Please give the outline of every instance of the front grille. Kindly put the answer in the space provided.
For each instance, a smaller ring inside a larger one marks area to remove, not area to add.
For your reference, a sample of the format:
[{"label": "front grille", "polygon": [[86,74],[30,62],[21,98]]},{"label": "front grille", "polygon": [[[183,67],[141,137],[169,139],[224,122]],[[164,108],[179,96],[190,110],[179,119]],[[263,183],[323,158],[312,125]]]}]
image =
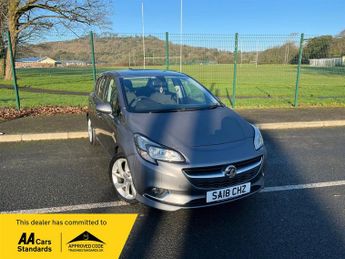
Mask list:
[{"label": "front grille", "polygon": [[[204,167],[188,168],[182,170],[188,175],[191,176],[193,176],[205,174],[215,174],[220,172],[226,168],[229,164],[221,165],[220,165],[208,167]],[[233,163],[231,164],[233,165],[238,169],[258,162],[261,160],[261,156],[251,159],[239,162]]]},{"label": "front grille", "polygon": [[[216,177],[223,173],[222,172],[229,164],[221,165],[209,167],[204,167],[183,169],[183,171],[190,182],[195,186],[199,188],[211,189],[222,188],[250,181],[252,179],[258,174],[261,164],[256,167],[249,170],[236,175],[235,177],[231,178],[224,176],[220,177]],[[261,161],[262,157],[260,156],[255,158],[235,163],[232,163],[232,165],[236,166],[237,170],[239,170],[255,164]],[[210,176],[205,179],[205,175]]]}]

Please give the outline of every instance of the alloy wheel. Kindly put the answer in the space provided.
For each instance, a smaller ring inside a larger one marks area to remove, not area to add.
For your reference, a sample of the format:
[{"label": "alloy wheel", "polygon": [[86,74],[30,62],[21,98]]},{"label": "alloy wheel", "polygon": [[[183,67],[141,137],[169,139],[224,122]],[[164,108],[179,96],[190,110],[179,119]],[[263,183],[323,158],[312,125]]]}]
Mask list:
[{"label": "alloy wheel", "polygon": [[124,158],[120,158],[116,160],[115,161],[112,167],[112,181],[118,193],[124,198],[128,200],[134,200],[136,196],[136,190],[134,186],[132,176],[128,165],[128,161]]}]

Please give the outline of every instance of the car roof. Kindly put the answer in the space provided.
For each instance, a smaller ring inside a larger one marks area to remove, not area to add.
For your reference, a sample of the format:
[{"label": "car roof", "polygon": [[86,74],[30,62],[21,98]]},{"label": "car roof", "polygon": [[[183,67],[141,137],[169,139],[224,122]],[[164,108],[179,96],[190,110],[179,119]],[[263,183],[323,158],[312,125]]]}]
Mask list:
[{"label": "car roof", "polygon": [[185,74],[174,71],[165,70],[147,69],[129,69],[127,70],[117,70],[104,72],[103,74],[111,74],[118,77],[127,77],[156,76],[186,76]]}]

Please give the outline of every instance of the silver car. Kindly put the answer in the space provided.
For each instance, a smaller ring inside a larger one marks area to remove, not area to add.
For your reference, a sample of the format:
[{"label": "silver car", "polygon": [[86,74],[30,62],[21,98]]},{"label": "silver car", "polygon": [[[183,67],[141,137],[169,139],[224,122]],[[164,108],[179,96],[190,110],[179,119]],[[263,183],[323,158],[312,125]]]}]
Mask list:
[{"label": "silver car", "polygon": [[149,70],[123,70],[103,73],[97,80],[94,91],[89,95],[89,107],[87,118],[89,140],[91,144],[101,143],[111,157],[109,172],[114,188],[119,197],[130,203],[139,202],[159,209],[172,211],[184,208],[202,207],[216,205],[246,197],[263,188],[263,167],[266,154],[262,136],[258,128],[252,125],[224,105],[204,87],[195,80],[185,74],[171,71]]}]

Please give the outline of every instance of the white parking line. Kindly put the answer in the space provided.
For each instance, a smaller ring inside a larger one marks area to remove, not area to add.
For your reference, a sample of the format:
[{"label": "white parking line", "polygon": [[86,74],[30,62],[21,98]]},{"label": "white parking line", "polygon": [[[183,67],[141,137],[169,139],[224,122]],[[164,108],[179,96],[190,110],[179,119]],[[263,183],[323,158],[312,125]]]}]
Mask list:
[{"label": "white parking line", "polygon": [[[93,203],[87,204],[83,204],[67,206],[56,207],[36,209],[21,210],[9,211],[1,211],[0,214],[32,214],[51,213],[55,213],[72,211],[93,209],[114,207],[125,206],[130,205],[123,201],[114,201],[112,202]],[[266,192],[272,192],[287,191],[307,189],[320,188],[326,187],[341,186],[345,185],[345,180],[341,180],[335,181],[324,182],[305,184],[289,185],[281,186],[265,187],[261,192],[265,193]]]},{"label": "white parking line", "polygon": [[306,184],[288,185],[284,186],[266,187],[260,192],[270,192],[285,191],[298,190],[303,189],[320,188],[325,187],[340,186],[345,185],[345,180],[338,180],[340,181],[335,181],[323,182]]}]

